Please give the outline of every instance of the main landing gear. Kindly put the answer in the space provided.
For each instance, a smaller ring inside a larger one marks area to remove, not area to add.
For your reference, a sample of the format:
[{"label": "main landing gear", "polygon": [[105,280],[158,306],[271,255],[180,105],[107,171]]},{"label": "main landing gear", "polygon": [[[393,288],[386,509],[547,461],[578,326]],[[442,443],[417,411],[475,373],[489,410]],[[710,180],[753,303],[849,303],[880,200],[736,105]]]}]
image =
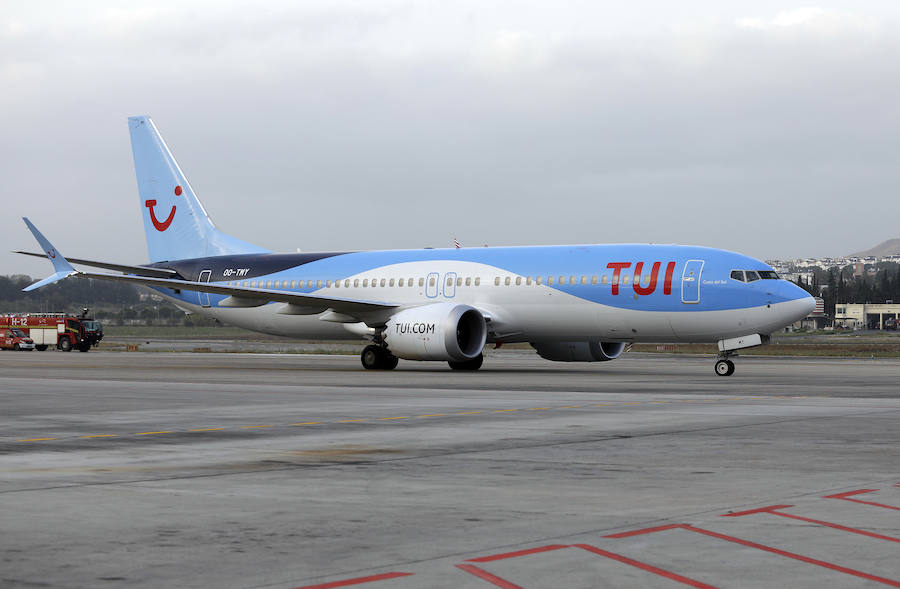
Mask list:
[{"label": "main landing gear", "polygon": [[390,353],[386,348],[376,345],[367,345],[361,353],[361,362],[364,368],[368,370],[391,370],[397,367],[398,363],[398,358]]},{"label": "main landing gear", "polygon": [[477,371],[483,365],[483,355],[479,353],[479,355],[469,360],[461,361],[449,361],[448,364],[452,370],[465,371]]},{"label": "main landing gear", "polygon": [[731,376],[735,370],[734,362],[729,359],[729,356],[735,355],[734,352],[726,351],[719,354],[719,358],[716,362],[714,367],[715,373],[719,376]]}]

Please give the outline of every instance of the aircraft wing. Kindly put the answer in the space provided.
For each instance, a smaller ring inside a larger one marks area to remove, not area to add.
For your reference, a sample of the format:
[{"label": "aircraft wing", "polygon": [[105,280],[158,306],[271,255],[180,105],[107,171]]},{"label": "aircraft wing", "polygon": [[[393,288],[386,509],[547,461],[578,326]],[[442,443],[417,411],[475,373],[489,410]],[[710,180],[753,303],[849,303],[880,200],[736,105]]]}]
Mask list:
[{"label": "aircraft wing", "polygon": [[314,294],[304,294],[288,291],[229,286],[181,280],[76,271],[70,276],[125,282],[147,286],[163,287],[175,290],[185,290],[232,296],[239,303],[224,306],[256,306],[252,304],[240,304],[247,299],[254,300],[263,303],[269,301],[288,303],[302,307],[328,309],[354,316],[363,313],[393,309],[399,304],[362,300],[331,297]]},{"label": "aircraft wing", "polygon": [[[31,231],[53,265],[56,273],[22,290],[29,291],[68,277],[77,277],[126,282],[151,287],[161,287],[176,290],[185,290],[225,295],[232,297],[221,302],[221,306],[242,307],[259,306],[271,301],[287,303],[295,307],[296,314],[311,314],[331,310],[337,313],[357,317],[368,315],[397,308],[398,304],[375,301],[330,297],[310,293],[304,294],[287,291],[229,286],[161,277],[112,274],[78,271],[73,268],[69,262],[39,231],[28,219],[24,218],[25,223]],[[117,265],[101,263],[108,267]]]},{"label": "aircraft wing", "polygon": [[[71,263],[87,266],[106,269],[141,276],[145,276],[163,278],[170,278],[176,276],[177,272],[170,269],[141,266],[135,266],[104,262],[72,258],[65,258]],[[19,251],[15,251],[14,253],[43,258],[47,254]]]}]

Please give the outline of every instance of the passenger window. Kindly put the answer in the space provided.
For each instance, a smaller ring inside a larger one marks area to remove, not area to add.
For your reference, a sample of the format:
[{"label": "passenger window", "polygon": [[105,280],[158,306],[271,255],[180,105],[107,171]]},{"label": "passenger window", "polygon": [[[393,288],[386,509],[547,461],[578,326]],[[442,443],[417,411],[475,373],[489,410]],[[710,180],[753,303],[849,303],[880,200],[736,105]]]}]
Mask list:
[{"label": "passenger window", "polygon": [[629,275],[625,275],[623,278],[623,283],[624,285],[628,285],[630,282],[630,277]]},{"label": "passenger window", "polygon": [[552,276],[548,276],[547,280],[547,284],[548,286],[552,286],[554,283],[554,277]]},{"label": "passenger window", "polygon": [[535,284],[537,285],[541,285],[542,283],[542,276],[537,276],[535,279]]},{"label": "passenger window", "polygon": [[424,285],[424,278],[419,278],[418,285],[419,287],[423,287]]},{"label": "passenger window", "polygon": [[353,284],[354,288],[355,288],[359,286],[359,279],[354,279]]},{"label": "passenger window", "polygon": [[754,271],[745,271],[746,273],[747,278],[747,282],[752,282],[760,279],[758,274]]},{"label": "passenger window", "polygon": [[317,288],[321,288],[322,286],[322,280],[317,280],[316,282],[316,286]]},{"label": "passenger window", "polygon": [[504,283],[507,287],[508,286],[511,284],[511,279],[508,275],[507,277],[505,277]]},{"label": "passenger window", "polygon": [[296,287],[296,281],[292,280],[291,283],[291,289],[295,289]]},{"label": "passenger window", "polygon": [[368,279],[363,279],[362,287],[368,287]]},{"label": "passenger window", "polygon": [[446,286],[452,286],[453,282],[453,278],[449,276],[446,279]]},{"label": "passenger window", "polygon": [[465,282],[465,286],[471,286],[471,277],[466,277]]},{"label": "passenger window", "polygon": [[271,287],[271,281],[266,281],[265,286],[266,289],[270,289]]},{"label": "passenger window", "polygon": [[613,275],[612,280],[612,285],[618,285],[619,283],[619,276],[617,275]]},{"label": "passenger window", "polygon": [[343,283],[343,285],[345,288],[349,288],[350,284],[350,280],[349,279],[345,279]]},{"label": "passenger window", "polygon": [[462,278],[460,277],[458,277],[456,281],[456,286],[461,286],[462,284]]},{"label": "passenger window", "polygon": [[558,282],[559,285],[564,285],[566,284],[566,280],[565,276],[560,276]]},{"label": "passenger window", "polygon": [[501,280],[499,276],[497,277],[495,277],[495,281],[494,282],[495,286],[499,286],[500,284],[500,280]]},{"label": "passenger window", "polygon": [[251,288],[256,288],[257,286],[257,282],[255,281],[250,282]]},{"label": "passenger window", "polygon": [[744,273],[743,271],[739,270],[732,270],[730,276],[733,279],[741,282],[745,282]]},{"label": "passenger window", "polygon": [[[336,288],[338,288],[341,286],[341,282],[340,280],[336,280],[335,283],[334,282]],[[331,282],[329,279],[328,284],[330,287]]]},{"label": "passenger window", "polygon": [[[398,286],[401,287],[403,287],[405,283],[404,278],[400,278],[398,282]],[[384,280],[382,280],[382,287],[384,284]]]},{"label": "passenger window", "polygon": [[476,277],[474,282],[475,286],[480,286],[480,277]]},{"label": "passenger window", "polygon": [[609,280],[609,276],[607,275],[602,275],[601,280],[601,284],[606,285],[608,284]]},{"label": "passenger window", "polygon": [[521,276],[517,276],[515,282],[515,283],[517,286],[521,286],[522,282],[522,278]]},{"label": "passenger window", "polygon": [[591,278],[591,284],[594,285],[598,284],[598,277],[597,275],[593,275]]},{"label": "passenger window", "polygon": [[635,274],[634,277],[634,283],[640,285],[640,284],[642,277],[640,274]]},{"label": "passenger window", "polygon": [[530,276],[526,278],[526,285],[527,285],[531,286],[533,281],[531,276]]},{"label": "passenger window", "polygon": [[390,287],[394,287],[395,281],[395,279],[391,278],[389,281],[389,285]]}]

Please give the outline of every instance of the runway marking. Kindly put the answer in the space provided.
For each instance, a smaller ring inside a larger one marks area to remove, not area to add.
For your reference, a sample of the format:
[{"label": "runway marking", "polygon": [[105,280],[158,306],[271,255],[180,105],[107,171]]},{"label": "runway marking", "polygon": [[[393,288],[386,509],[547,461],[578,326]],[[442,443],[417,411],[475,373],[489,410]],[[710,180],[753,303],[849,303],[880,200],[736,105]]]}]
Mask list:
[{"label": "runway marking", "polygon": [[308,585],[295,588],[296,589],[330,589],[379,581],[383,580],[387,580],[414,575],[415,573],[397,572],[386,573],[331,582],[327,583],[312,585]]},{"label": "runway marking", "polygon": [[802,555],[767,546],[739,538],[696,527],[689,524],[671,524],[655,527],[607,535],[606,538],[626,538],[668,530],[681,529],[719,539],[729,542],[756,549],[842,573],[896,587],[900,587],[900,581],[889,579],[816,559]]},{"label": "runway marking", "polygon": [[846,492],[825,496],[823,498],[839,499],[845,501],[868,505],[893,510],[900,510],[900,507],[894,506],[851,498],[848,496],[874,492],[879,489],[862,489],[860,490]]},{"label": "runway marking", "polygon": [[792,507],[794,505],[775,505],[739,512],[726,514],[722,514],[722,517],[739,517],[761,513],[765,513],[815,524],[870,537],[900,543],[900,538],[893,537],[875,533],[834,523],[781,512],[780,510]]},{"label": "runway marking", "polygon": [[[617,407],[637,405],[644,403],[664,403],[675,402],[702,403],[706,401],[678,399],[671,401],[624,402],[620,401],[609,403],[598,403],[587,405],[570,405],[554,407],[511,408],[505,409],[468,411],[451,413],[422,414],[413,417],[407,416],[381,417],[364,418],[337,420],[330,422],[311,421],[307,422],[298,422],[287,425],[291,426],[322,425],[329,423],[352,423],[420,418],[432,418],[457,415],[479,415],[493,413],[503,413],[525,411],[549,411],[590,407]],[[84,439],[99,438],[117,438],[128,435],[143,436],[169,434],[178,433],[174,430],[161,430],[157,431],[138,432],[129,434],[103,434],[74,436],[68,439],[80,438]],[[871,491],[873,490],[860,490],[828,497],[831,498],[844,498],[845,500],[881,506],[890,509],[900,509],[900,508],[852,499],[848,499],[844,496]],[[257,425],[230,426],[239,429],[263,429],[285,427],[275,424],[261,424]],[[36,437],[14,440],[18,442],[34,442],[67,439],[56,437]],[[186,432],[203,432],[224,431],[230,427],[211,427],[209,428],[196,428],[184,430]]]},{"label": "runway marking", "polygon": [[[576,548],[617,561],[671,580],[699,589],[715,589],[715,587],[695,580],[616,553],[610,552],[588,544],[562,545],[558,544],[482,557],[467,559],[467,562],[474,562],[483,563],[514,558],[561,549]],[[468,564],[461,564],[456,567],[504,589],[522,589],[521,587],[478,567]]]}]

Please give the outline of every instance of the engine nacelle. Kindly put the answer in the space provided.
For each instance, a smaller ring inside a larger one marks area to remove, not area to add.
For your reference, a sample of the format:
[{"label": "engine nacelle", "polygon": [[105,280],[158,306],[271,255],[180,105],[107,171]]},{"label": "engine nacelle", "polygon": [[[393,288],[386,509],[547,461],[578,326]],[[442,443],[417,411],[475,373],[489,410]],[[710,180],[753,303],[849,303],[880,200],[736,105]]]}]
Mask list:
[{"label": "engine nacelle", "polygon": [[400,358],[411,360],[463,361],[475,358],[482,352],[486,341],[487,329],[484,317],[478,310],[470,306],[453,303],[436,303],[402,311],[394,315],[387,321],[383,336],[388,349],[394,355]]},{"label": "engine nacelle", "polygon": [[593,341],[587,342],[531,342],[532,346],[542,358],[553,361],[572,362],[597,362],[613,360],[617,358],[624,352],[626,344],[621,342],[597,342]]}]

